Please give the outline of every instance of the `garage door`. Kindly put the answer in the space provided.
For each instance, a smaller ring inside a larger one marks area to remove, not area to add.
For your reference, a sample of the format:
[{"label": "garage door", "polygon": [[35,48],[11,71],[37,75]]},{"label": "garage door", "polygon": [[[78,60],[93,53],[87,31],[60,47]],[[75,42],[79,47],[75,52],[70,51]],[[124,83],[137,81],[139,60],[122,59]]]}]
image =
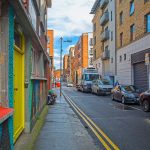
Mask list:
[{"label": "garage door", "polygon": [[147,67],[144,62],[139,63],[135,64],[134,65],[134,85],[140,89],[145,91],[146,90],[148,89],[148,78]]}]

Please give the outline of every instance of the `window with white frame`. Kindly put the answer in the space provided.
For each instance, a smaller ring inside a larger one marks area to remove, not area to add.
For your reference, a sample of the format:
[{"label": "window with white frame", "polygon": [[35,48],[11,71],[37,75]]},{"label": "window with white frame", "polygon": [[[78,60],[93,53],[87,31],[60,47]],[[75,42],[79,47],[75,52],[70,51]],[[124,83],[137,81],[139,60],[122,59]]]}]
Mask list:
[{"label": "window with white frame", "polygon": [[29,0],[29,12],[31,21],[34,28],[36,31],[36,24],[37,20],[36,15],[36,11],[33,3],[32,0]]}]

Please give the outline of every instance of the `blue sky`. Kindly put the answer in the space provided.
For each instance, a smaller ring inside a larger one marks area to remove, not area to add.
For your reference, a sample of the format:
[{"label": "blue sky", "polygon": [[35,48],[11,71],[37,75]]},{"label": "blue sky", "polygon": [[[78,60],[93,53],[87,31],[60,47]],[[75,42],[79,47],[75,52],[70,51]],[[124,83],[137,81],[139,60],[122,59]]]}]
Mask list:
[{"label": "blue sky", "polygon": [[76,44],[81,34],[85,32],[91,32],[92,30],[92,18],[93,16],[89,14],[92,7],[95,1],[96,0],[78,0],[74,1],[68,0],[53,0],[52,3],[52,8],[48,9],[48,29],[53,29],[54,31],[54,36],[55,40],[54,47],[54,64],[57,70],[58,68],[59,70],[59,63],[60,57],[59,59],[60,53],[60,37],[62,36],[64,40],[72,40],[72,43],[63,43],[63,55],[67,53],[68,53],[69,47]]},{"label": "blue sky", "polygon": [[[60,37],[56,37],[55,39],[54,48],[55,46],[54,51],[55,51],[54,54],[55,52],[54,57],[54,64],[57,70],[58,68],[59,70],[60,64],[60,60],[59,62],[60,58]],[[71,40],[72,42],[71,43],[67,43],[63,42],[62,44],[63,48],[62,47],[63,51],[63,56],[69,52],[69,48],[74,45],[75,45],[79,38],[79,36],[73,36],[69,37],[65,36],[63,37],[63,41],[67,40]]]}]

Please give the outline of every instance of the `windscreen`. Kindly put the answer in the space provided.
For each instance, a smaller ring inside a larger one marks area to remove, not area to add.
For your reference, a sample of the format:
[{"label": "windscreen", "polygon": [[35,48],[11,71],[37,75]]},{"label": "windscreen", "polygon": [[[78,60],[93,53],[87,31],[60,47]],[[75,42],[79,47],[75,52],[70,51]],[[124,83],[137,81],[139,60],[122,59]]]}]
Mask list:
[{"label": "windscreen", "polygon": [[100,79],[100,84],[103,85],[110,85],[110,84],[109,80],[103,79],[101,81]]},{"label": "windscreen", "polygon": [[92,81],[98,79],[99,79],[99,75],[97,74],[85,74],[85,80],[88,81]]},{"label": "windscreen", "polygon": [[124,86],[122,87],[124,91],[132,92],[136,91],[135,87],[133,86]]}]

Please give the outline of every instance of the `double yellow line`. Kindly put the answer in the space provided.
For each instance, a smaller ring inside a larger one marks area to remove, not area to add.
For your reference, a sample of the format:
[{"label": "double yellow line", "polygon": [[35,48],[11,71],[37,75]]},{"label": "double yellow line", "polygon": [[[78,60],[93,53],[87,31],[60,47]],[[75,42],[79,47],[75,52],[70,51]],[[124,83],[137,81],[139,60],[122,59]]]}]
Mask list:
[{"label": "double yellow line", "polygon": [[104,146],[106,150],[120,150],[117,145],[113,143],[109,137],[93,122],[78,106],[65,94],[63,92],[63,94],[68,102],[73,108],[76,112],[84,121],[93,132],[100,142]]}]

